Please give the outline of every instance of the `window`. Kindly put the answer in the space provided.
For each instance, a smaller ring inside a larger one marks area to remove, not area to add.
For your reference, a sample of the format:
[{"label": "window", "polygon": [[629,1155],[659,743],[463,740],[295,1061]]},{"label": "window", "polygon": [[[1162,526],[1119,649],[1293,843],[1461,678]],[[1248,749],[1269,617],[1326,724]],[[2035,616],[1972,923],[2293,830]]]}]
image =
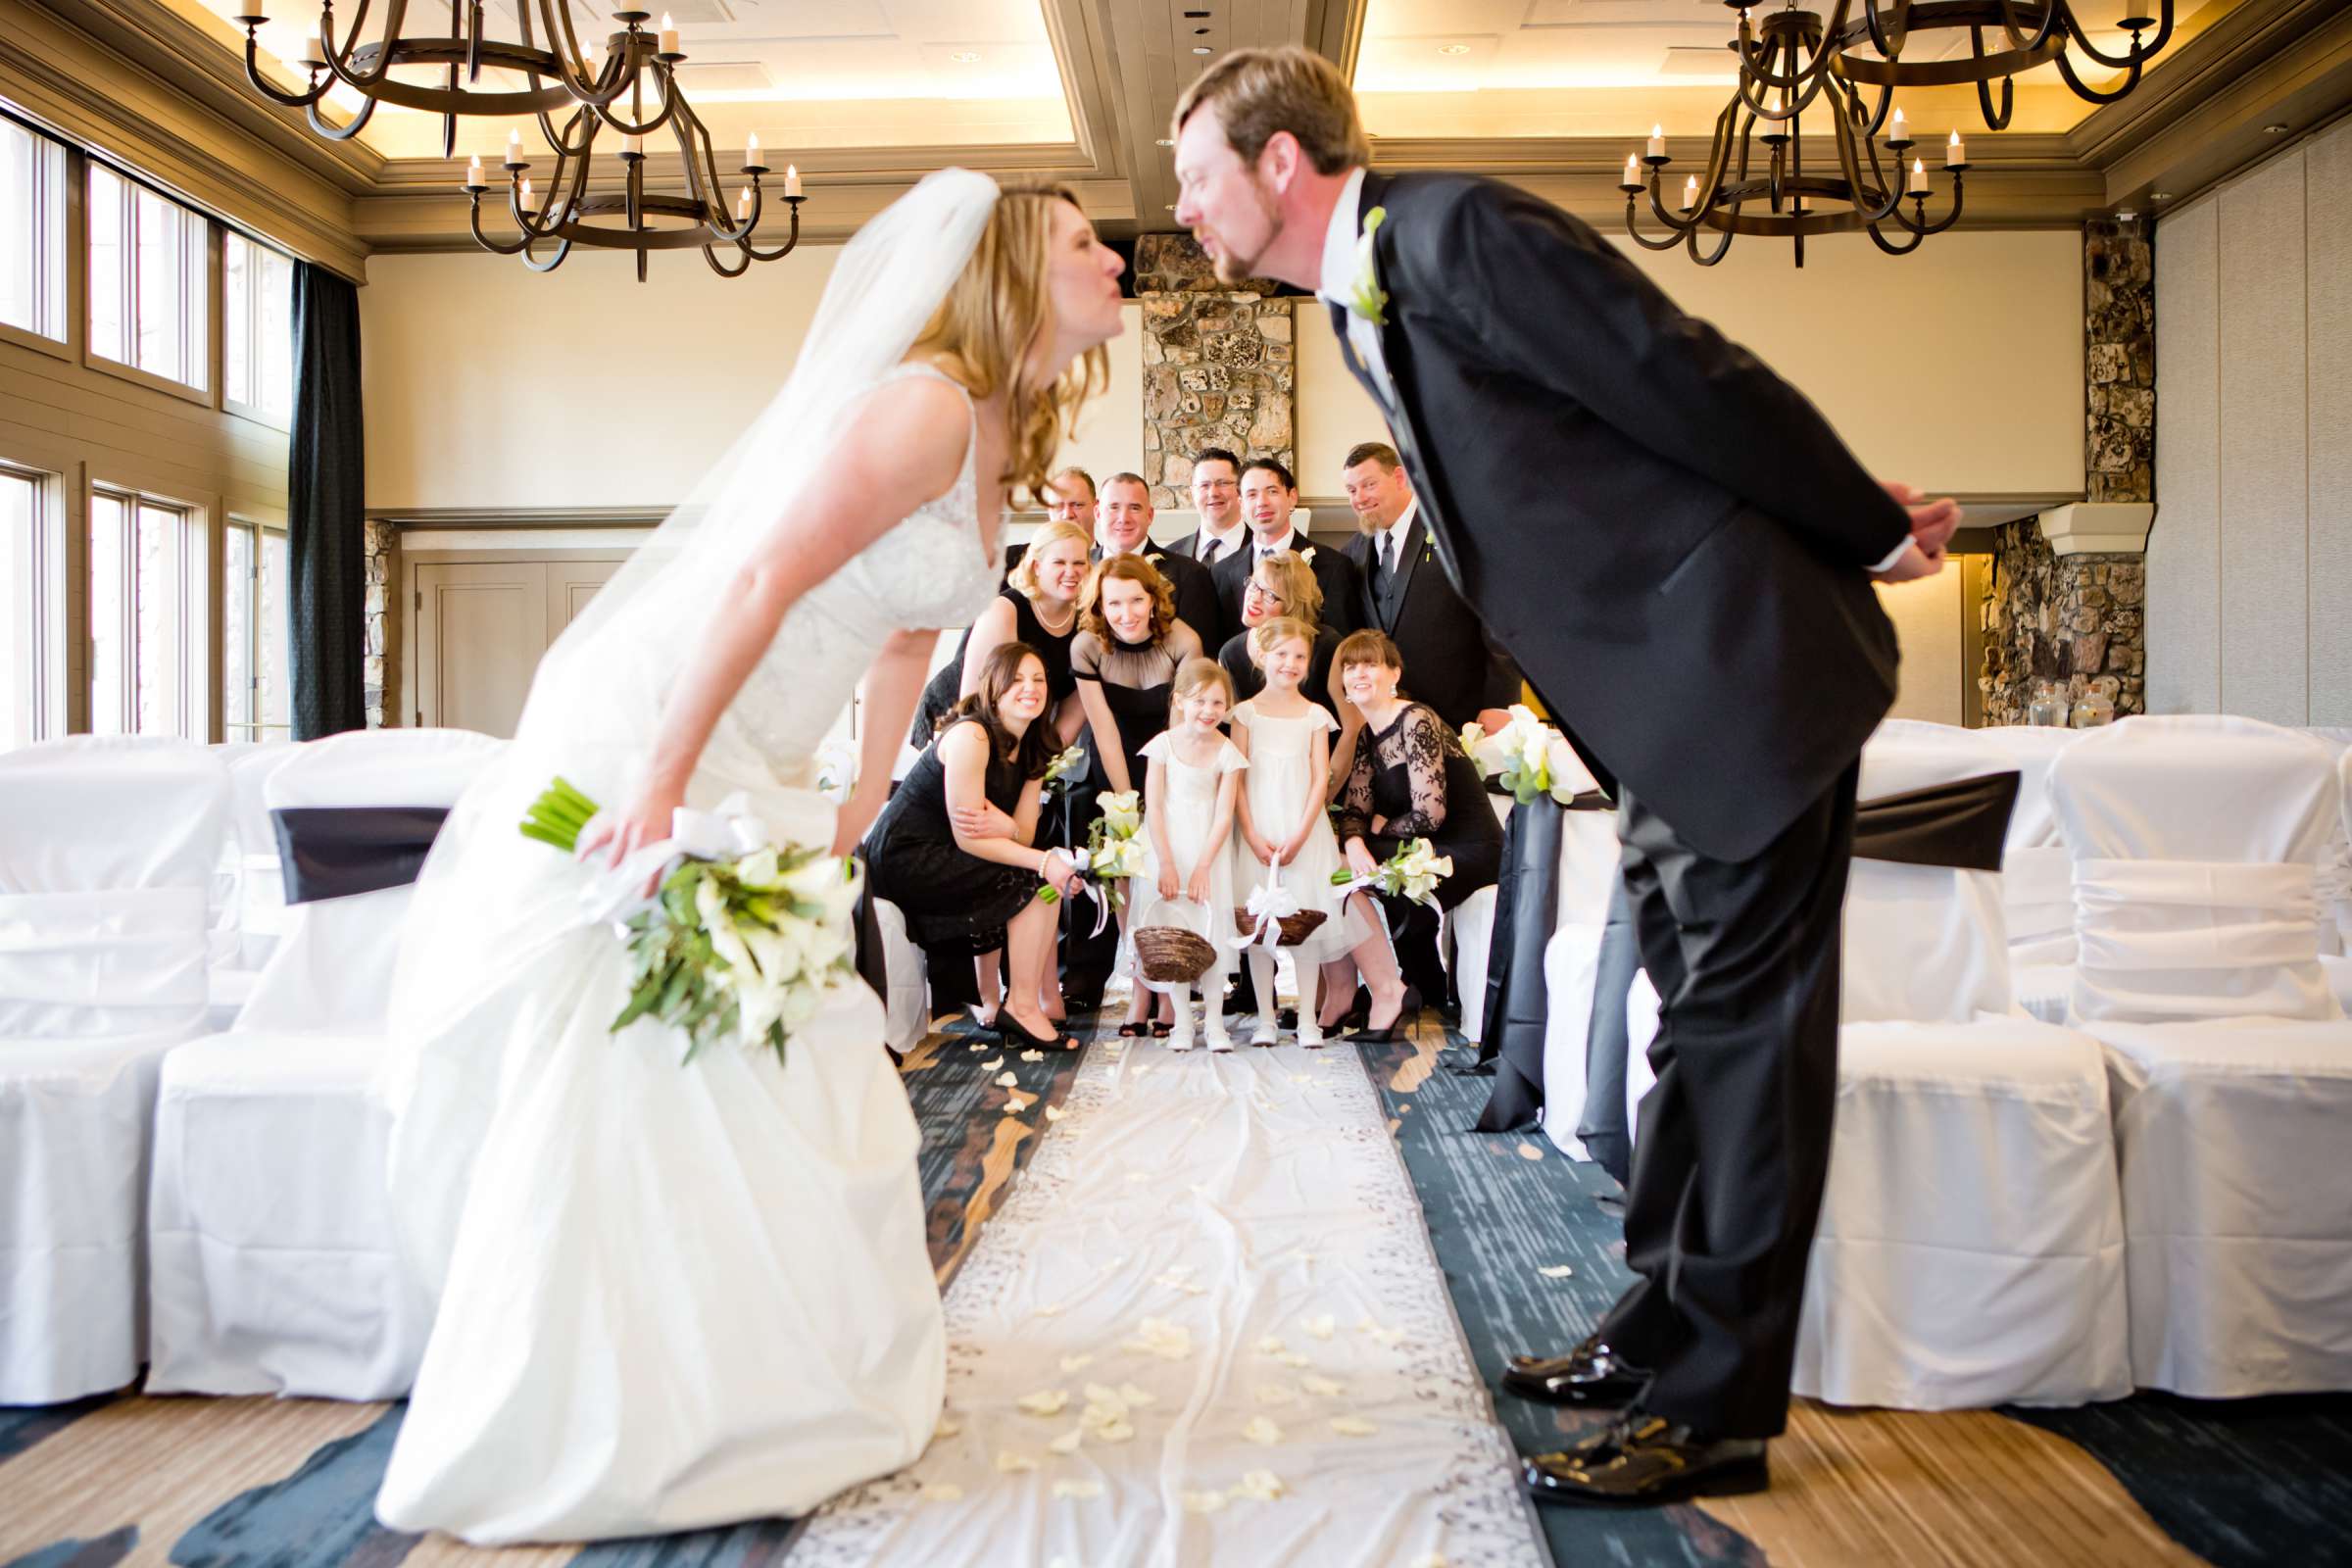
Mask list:
[{"label": "window", "polygon": [[62,343],[67,340],[65,278],[66,274],[65,147],[0,118],[0,322]]},{"label": "window", "polygon": [[90,164],[88,223],[90,348],[91,354],[200,391],[208,386],[207,222],[201,216],[94,163]]},{"label": "window", "polygon": [[0,462],[0,749],[26,744],[65,732],[62,550],[54,499],[59,495],[57,477]]},{"label": "window", "polygon": [[290,423],[293,402],[292,260],[230,230],[223,239],[224,313],[224,397],[232,411],[282,425]]},{"label": "window", "polygon": [[283,739],[289,736],[290,667],[288,662],[287,543],[284,532],[232,518],[224,536],[222,683],[223,735],[226,740]]},{"label": "window", "polygon": [[89,721],[92,734],[181,735],[200,740],[208,738],[202,688],[204,619],[200,593],[202,550],[197,517],[190,510],[127,491],[101,487],[90,495],[88,553]]}]

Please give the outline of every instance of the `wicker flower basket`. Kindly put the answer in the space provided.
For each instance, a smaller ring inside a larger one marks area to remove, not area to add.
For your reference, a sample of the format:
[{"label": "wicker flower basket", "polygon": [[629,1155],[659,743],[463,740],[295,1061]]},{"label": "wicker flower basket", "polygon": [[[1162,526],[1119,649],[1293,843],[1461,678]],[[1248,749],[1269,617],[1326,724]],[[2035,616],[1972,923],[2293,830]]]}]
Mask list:
[{"label": "wicker flower basket", "polygon": [[1188,985],[1200,979],[1216,961],[1216,949],[1204,938],[1180,926],[1156,925],[1136,928],[1131,936],[1143,979],[1152,983]]},{"label": "wicker flower basket", "polygon": [[[1279,946],[1298,947],[1324,923],[1327,917],[1324,911],[1317,910],[1303,910],[1278,918],[1276,922],[1279,932]],[[1244,934],[1257,930],[1258,920],[1245,906],[1235,908],[1236,927]]]}]

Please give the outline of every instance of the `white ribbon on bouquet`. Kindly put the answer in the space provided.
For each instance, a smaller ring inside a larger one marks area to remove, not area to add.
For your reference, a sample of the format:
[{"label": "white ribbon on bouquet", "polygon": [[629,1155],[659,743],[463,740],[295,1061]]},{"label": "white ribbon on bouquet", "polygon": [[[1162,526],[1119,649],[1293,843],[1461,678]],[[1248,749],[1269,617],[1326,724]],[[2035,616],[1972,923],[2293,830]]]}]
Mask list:
[{"label": "white ribbon on bouquet", "polygon": [[[1096,918],[1087,939],[1099,936],[1106,925],[1110,911],[1108,900],[1101,886],[1087,874],[1087,862],[1073,851],[1057,847],[1047,852],[1062,854],[1073,861],[1073,874],[1070,880],[1068,896],[1082,895],[1093,902],[1096,907]],[[1053,888],[1049,877],[1046,883],[1048,891]]]},{"label": "white ribbon on bouquet", "polygon": [[[579,897],[585,923],[619,921],[652,902],[643,889],[663,873],[673,860],[689,858],[711,860],[729,860],[752,855],[774,843],[769,826],[752,809],[748,794],[738,791],[727,796],[710,811],[683,806],[673,808],[670,836],[640,847],[615,866],[595,873]],[[603,814],[601,810],[581,832],[584,839]]]}]

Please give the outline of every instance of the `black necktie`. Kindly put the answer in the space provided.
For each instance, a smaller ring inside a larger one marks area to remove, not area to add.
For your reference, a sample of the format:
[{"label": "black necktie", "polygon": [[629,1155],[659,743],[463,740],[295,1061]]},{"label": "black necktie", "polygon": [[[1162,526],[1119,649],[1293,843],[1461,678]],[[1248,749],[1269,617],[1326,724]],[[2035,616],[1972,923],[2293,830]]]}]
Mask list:
[{"label": "black necktie", "polygon": [[1203,566],[1213,566],[1223,549],[1222,541],[1210,537],[1206,542],[1205,552],[1200,559]]}]

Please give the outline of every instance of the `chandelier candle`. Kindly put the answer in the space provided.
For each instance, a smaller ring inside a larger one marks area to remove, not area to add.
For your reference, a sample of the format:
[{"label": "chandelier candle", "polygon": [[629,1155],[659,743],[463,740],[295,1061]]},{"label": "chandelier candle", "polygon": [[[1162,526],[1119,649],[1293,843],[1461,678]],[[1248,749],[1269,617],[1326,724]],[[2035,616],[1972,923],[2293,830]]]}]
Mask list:
[{"label": "chandelier candle", "polygon": [[1966,158],[1964,142],[1955,128],[1951,133],[1945,149],[1945,164],[1947,169],[1954,169],[1964,166]]},{"label": "chandelier candle", "polygon": [[1646,155],[1653,159],[1663,159],[1666,155],[1665,141],[1662,130],[1662,125],[1654,125],[1646,144]]}]

